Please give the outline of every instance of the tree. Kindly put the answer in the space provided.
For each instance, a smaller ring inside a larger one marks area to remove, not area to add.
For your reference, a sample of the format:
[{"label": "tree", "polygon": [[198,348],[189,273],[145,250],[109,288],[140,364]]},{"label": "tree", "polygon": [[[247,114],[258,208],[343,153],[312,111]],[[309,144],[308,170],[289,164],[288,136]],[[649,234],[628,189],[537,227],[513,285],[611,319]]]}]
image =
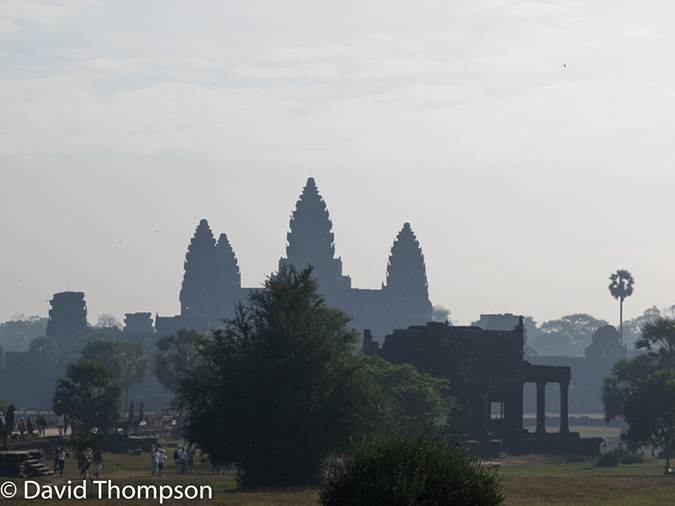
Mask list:
[{"label": "tree", "polygon": [[80,353],[83,358],[104,364],[113,372],[125,391],[125,409],[128,402],[128,392],[130,387],[143,381],[149,368],[149,361],[145,356],[144,346],[132,340],[116,339],[96,339],[88,341]]},{"label": "tree", "polygon": [[12,320],[0,324],[0,344],[8,351],[27,351],[29,347],[29,343],[36,337],[45,335],[48,319],[43,317],[33,316],[27,318],[23,314],[14,316]]},{"label": "tree", "polygon": [[670,451],[675,441],[675,369],[666,369],[656,372],[644,381],[639,381],[636,387],[631,390],[624,404],[624,415],[629,428],[624,438],[629,443],[637,446],[648,445],[663,448],[666,456],[665,470],[667,474],[672,473],[670,466]]},{"label": "tree", "polygon": [[620,301],[620,342],[623,346],[623,300],[633,294],[633,285],[634,281],[632,275],[626,270],[617,270],[617,272],[612,274],[609,279],[612,281],[608,287],[612,296],[616,299]]},{"label": "tree", "polygon": [[106,328],[117,328],[119,331],[122,327],[122,324],[119,319],[114,316],[110,314],[101,314],[97,321],[97,327]]},{"label": "tree", "polygon": [[551,355],[584,356],[584,350],[591,344],[593,333],[599,328],[609,324],[604,320],[598,319],[588,314],[573,314],[564,316],[557,320],[552,320],[545,322],[539,327],[538,336],[533,342],[533,346],[539,353]]},{"label": "tree", "polygon": [[40,366],[44,368],[49,368],[55,366],[59,361],[59,353],[57,340],[50,336],[40,336],[42,337],[37,337],[32,340],[29,347],[29,355],[30,353],[32,363]]},{"label": "tree", "polygon": [[641,335],[635,343],[636,348],[644,351],[632,359],[621,359],[613,365],[610,375],[604,379],[602,390],[602,397],[605,413],[605,422],[624,416],[624,405],[632,389],[652,375],[660,370],[675,368],[675,320],[664,318],[659,318],[653,322],[644,322],[641,328]]},{"label": "tree", "polygon": [[171,392],[175,392],[179,384],[187,375],[195,370],[199,362],[196,346],[198,342],[206,338],[204,334],[197,331],[180,328],[175,335],[167,334],[158,339],[155,344],[156,353],[154,358],[155,362],[155,375],[160,383]]},{"label": "tree", "polygon": [[491,506],[503,504],[504,500],[499,482],[494,473],[481,463],[467,455],[458,442],[447,444],[442,436],[427,431],[416,437],[409,433],[396,433],[363,439],[350,450],[349,457],[343,465],[337,465],[320,494],[320,503],[324,506],[339,506],[347,504],[355,506],[440,505],[467,506]]},{"label": "tree", "polygon": [[447,322],[452,325],[450,318],[451,314],[451,311],[445,307],[441,305],[432,305],[432,320],[438,322]]},{"label": "tree", "polygon": [[436,418],[446,416],[454,405],[454,399],[448,396],[449,386],[449,380],[420,373],[411,365],[407,364],[395,365],[379,357],[369,357],[369,374],[387,396],[394,424],[400,429],[411,430],[413,434],[420,434],[425,427],[433,423]]},{"label": "tree", "polygon": [[382,419],[381,409],[388,401],[367,374],[367,357],[351,353],[359,340],[358,332],[348,329],[349,317],[340,311],[326,305],[309,267],[299,272],[291,265],[282,267],[276,276],[267,279],[263,290],[249,293],[247,305],[238,304],[234,320],[224,320],[224,328],[214,331],[211,337],[198,345],[203,363],[180,384],[178,391],[178,406],[186,410],[183,436],[196,444],[215,461],[237,463],[239,482],[244,486],[300,486],[317,483],[321,480],[320,467],[326,455],[337,449],[347,447],[350,436],[375,429]]},{"label": "tree", "polygon": [[652,322],[645,322],[641,328],[641,337],[635,341],[635,349],[653,350],[656,346],[658,355],[658,362],[664,367],[675,367],[675,320],[661,317]]},{"label": "tree", "polygon": [[66,365],[66,377],[58,379],[52,402],[54,412],[59,415],[66,413],[72,418],[79,420],[84,434],[89,434],[94,427],[104,430],[114,428],[119,415],[122,388],[113,372],[101,363],[81,358]]}]

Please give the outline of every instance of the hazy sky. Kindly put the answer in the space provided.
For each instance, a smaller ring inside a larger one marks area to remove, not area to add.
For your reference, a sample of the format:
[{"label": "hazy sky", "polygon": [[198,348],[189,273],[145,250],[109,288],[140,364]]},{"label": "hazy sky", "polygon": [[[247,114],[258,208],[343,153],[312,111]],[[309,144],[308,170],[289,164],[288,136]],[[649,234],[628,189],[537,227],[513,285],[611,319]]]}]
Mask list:
[{"label": "hazy sky", "polygon": [[607,291],[609,273],[626,268],[636,277],[635,294],[625,303],[625,317],[635,317],[648,307],[675,305],[673,194],[675,187],[675,3],[663,1],[315,1],[60,1],[0,0],[0,322],[19,314],[47,316],[51,294],[69,289],[85,292],[91,322],[104,312],[122,319],[125,312],[146,311],[166,316],[178,314],[185,252],[200,218],[206,218],[216,235],[226,232],[239,261],[244,286],[259,286],[283,256],[290,215],[309,175],[314,176],[333,220],[336,250],[354,287],[378,288],[385,278],[387,260],[395,235],[408,220],[424,248],[431,301],[450,308],[454,322],[467,325],[482,313],[507,311],[531,315],[539,322],[582,311],[618,323],[618,304]]}]

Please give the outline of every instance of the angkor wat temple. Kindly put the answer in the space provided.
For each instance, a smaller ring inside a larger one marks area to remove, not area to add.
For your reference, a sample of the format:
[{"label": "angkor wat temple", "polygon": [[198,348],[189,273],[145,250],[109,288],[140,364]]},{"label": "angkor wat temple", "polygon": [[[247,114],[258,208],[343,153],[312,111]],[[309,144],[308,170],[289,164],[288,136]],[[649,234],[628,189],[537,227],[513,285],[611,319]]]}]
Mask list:
[{"label": "angkor wat temple", "polygon": [[[286,257],[280,259],[279,265],[291,264],[300,269],[312,264],[322,294],[328,304],[341,309],[353,317],[352,326],[358,330],[369,329],[378,338],[396,328],[406,328],[411,325],[423,324],[431,320],[431,311],[424,258],[418,241],[409,224],[405,223],[394,241],[386,271],[386,280],[381,289],[367,289],[353,288],[350,277],[343,274],[341,258],[335,258],[334,235],[326,204],[318,191],[314,179],[309,177],[293,213],[287,238]],[[203,330],[219,327],[222,319],[233,317],[236,303],[245,299],[248,292],[257,288],[242,288],[239,266],[233,247],[224,233],[216,240],[206,220],[202,219],[189,246],[184,266],[185,270],[180,296],[181,314],[173,317],[156,317],[156,329],[159,334],[172,333],[182,327]]]}]

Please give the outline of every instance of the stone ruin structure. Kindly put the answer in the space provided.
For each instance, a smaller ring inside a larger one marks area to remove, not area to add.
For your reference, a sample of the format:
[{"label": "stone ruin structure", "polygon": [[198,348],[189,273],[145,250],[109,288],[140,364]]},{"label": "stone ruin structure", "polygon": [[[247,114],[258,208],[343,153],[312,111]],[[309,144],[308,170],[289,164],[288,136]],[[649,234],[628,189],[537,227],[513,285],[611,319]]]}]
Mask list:
[{"label": "stone ruin structure", "polygon": [[[290,230],[287,234],[286,256],[280,259],[279,266],[291,264],[300,269],[312,264],[321,292],[328,304],[341,309],[353,317],[352,326],[360,330],[367,328],[376,336],[382,337],[393,329],[424,323],[432,319],[424,258],[418,241],[409,223],[405,223],[394,241],[386,271],[386,280],[381,289],[361,289],[352,287],[351,277],[343,274],[341,257],[335,258],[334,236],[327,206],[319,192],[314,179],[309,177],[290,220]],[[245,288],[241,286],[241,276],[235,252],[226,235],[221,233],[217,241],[206,220],[202,218],[189,245],[184,266],[185,271],[180,296],[181,314],[173,317],[156,316],[155,325],[159,334],[173,333],[181,327],[203,330],[218,327],[222,319],[233,317],[236,303],[245,299],[248,293],[258,288]]]},{"label": "stone ruin structure", "polygon": [[[386,337],[381,348],[368,332],[364,332],[364,352],[368,355],[377,355],[394,364],[408,363],[424,374],[450,379],[451,394],[457,400],[448,422],[448,434],[455,432],[467,439],[480,442],[485,445],[512,453],[557,451],[589,455],[599,454],[600,438],[580,438],[578,433],[570,432],[568,421],[568,392],[571,375],[570,367],[534,365],[523,359],[524,328],[522,318],[513,330],[486,330],[473,326],[450,326],[444,323],[431,322],[394,331]],[[560,389],[559,406],[560,424],[558,432],[547,432],[545,427],[546,411],[546,383],[557,383]],[[524,386],[529,383],[536,384],[537,423],[535,432],[529,432],[523,426]]]}]

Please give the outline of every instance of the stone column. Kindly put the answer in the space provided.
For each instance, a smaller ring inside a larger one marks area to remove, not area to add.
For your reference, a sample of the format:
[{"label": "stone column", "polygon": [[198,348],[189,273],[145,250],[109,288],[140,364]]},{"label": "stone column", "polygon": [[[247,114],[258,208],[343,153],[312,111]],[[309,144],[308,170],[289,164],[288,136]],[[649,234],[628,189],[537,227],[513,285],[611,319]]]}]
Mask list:
[{"label": "stone column", "polygon": [[559,382],[560,390],[560,427],[559,432],[563,434],[569,434],[568,415],[568,397],[569,381]]},{"label": "stone column", "polygon": [[537,393],[537,419],[536,434],[546,434],[545,425],[545,390],[546,382],[540,381],[536,381]]}]

